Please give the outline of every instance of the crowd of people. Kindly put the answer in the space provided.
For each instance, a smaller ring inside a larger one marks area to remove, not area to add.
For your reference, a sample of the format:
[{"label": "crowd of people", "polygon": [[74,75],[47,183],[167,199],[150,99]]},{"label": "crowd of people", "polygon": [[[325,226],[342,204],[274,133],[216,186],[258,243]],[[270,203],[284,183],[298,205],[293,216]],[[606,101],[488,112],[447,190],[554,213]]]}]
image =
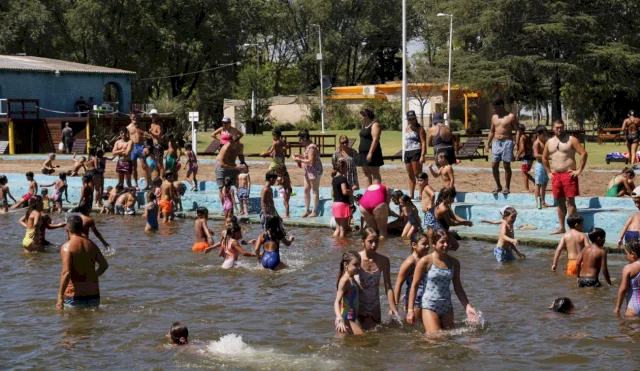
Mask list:
[{"label": "crowd of people", "polygon": [[[336,331],[341,334],[360,334],[382,322],[379,286],[382,278],[391,314],[397,316],[402,302],[408,324],[421,320],[428,334],[451,328],[454,323],[450,288],[451,283],[469,320],[476,321],[478,314],[469,301],[461,282],[461,264],[448,252],[460,249],[459,238],[452,227],[474,225],[454,213],[452,204],[457,200],[453,165],[457,163],[452,132],[438,115],[434,117],[434,126],[426,130],[417,123],[415,112],[407,112],[406,150],[404,160],[409,178],[409,194],[391,190],[381,182],[380,168],[384,163],[380,142],[382,129],[371,110],[363,109],[358,151],[350,149],[347,137],[340,137],[340,145],[332,157],[332,214],[335,219],[335,238],[345,237],[350,233],[355,210],[360,210],[362,250],[345,252],[340,261],[334,310]],[[59,172],[59,179],[51,184],[38,185],[32,172],[25,174],[29,184],[29,192],[17,200],[11,195],[6,176],[0,176],[1,211],[8,211],[8,198],[14,200],[13,210],[27,203],[25,216],[19,220],[26,230],[22,245],[27,252],[42,251],[47,244],[45,234],[48,229],[66,228],[69,240],[60,248],[63,262],[57,306],[94,307],[100,303],[98,279],[109,267],[101,251],[88,237],[91,232],[109,249],[90,215],[94,206],[101,206],[103,213],[136,215],[137,191],[146,191],[143,217],[146,221],[145,231],[151,232],[172,221],[187,187],[178,177],[185,155],[186,181],[198,192],[198,161],[189,144],[182,150],[175,138],[165,138],[155,114],[148,132],[139,127],[136,115],[132,114],[130,124],[119,131],[120,137],[113,147],[113,157],[107,158],[102,150],[90,150],[88,156],[75,160],[72,170]],[[578,287],[598,287],[600,272],[611,285],[604,246],[606,235],[601,228],[593,228],[585,238],[583,219],[576,213],[575,198],[579,194],[578,179],[586,164],[587,154],[577,139],[564,131],[564,123],[559,120],[553,123],[554,137],[547,139],[546,127],[537,127],[534,141],[528,137],[501,100],[496,100],[487,147],[492,149],[492,163],[496,186],[494,193],[509,193],[514,153],[522,162],[523,182],[534,181],[537,207],[546,207],[544,191],[548,180],[552,181],[553,194],[558,203],[559,228],[554,233],[563,233],[552,264],[555,272],[562,251],[567,250],[567,274],[577,276]],[[262,232],[246,243],[235,214],[247,215],[251,184],[240,133],[224,118],[222,128],[212,134],[223,144],[216,158],[215,176],[225,222],[219,241],[207,224],[209,209],[197,207],[192,252],[207,253],[216,250],[224,258],[223,269],[233,268],[240,256],[257,258],[264,269],[279,270],[287,268],[280,258],[280,243],[289,246],[296,239],[288,233],[274,203],[274,188],[277,184],[285,206],[284,219],[289,218],[289,199],[293,192],[285,162],[288,145],[277,128],[272,133],[272,145],[263,153],[272,158],[260,195],[260,216]],[[638,212],[625,225],[617,245],[623,246],[630,264],[624,267],[615,311],[634,316],[640,315],[640,216]],[[301,130],[298,137],[304,153],[293,158],[304,171],[304,218],[318,216],[320,178],[324,173],[319,151],[306,130]],[[494,257],[499,262],[526,258],[519,250],[514,226],[518,213],[514,207],[506,206],[500,210],[501,220],[484,222],[500,225]],[[380,241],[386,239],[391,233],[409,239],[412,251],[399,269],[396,284],[392,286],[390,260],[377,251]],[[67,176],[75,175],[84,168],[80,199],[65,223],[53,223],[48,212],[62,212],[67,196]],[[613,178],[610,185],[617,195],[624,190],[629,193],[640,211],[640,188],[630,189],[633,173],[626,170]],[[436,195],[423,168],[428,145],[434,146],[435,170],[431,163],[428,170],[433,178],[442,178],[444,186]],[[118,185],[104,189],[104,174],[107,160],[115,160]],[[171,331],[175,344],[186,344],[188,333],[184,325],[176,323]],[[54,153],[44,163],[42,173],[52,174],[57,168]],[[138,160],[145,174],[146,188],[139,188]],[[359,195],[358,168],[362,170],[365,180],[364,192]],[[498,167],[501,161],[505,168],[505,188],[501,186]],[[535,177],[527,176],[534,162]],[[629,304],[623,311],[622,302],[626,295]],[[48,187],[55,188],[52,197],[45,192]],[[414,204],[413,200],[420,200],[421,213]],[[246,250],[241,246],[251,244],[254,250]],[[167,151],[162,145],[163,139],[169,143]],[[399,207],[397,212],[390,207],[391,202]],[[575,154],[580,154],[580,164],[576,163]],[[569,231],[565,231],[566,214]],[[400,296],[406,283],[405,296]]]}]

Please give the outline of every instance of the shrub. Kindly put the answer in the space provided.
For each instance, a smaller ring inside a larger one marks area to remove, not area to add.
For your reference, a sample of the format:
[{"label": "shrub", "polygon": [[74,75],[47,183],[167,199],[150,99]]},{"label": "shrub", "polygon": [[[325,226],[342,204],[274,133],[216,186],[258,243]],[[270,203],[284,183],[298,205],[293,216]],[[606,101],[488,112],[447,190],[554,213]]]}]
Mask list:
[{"label": "shrub", "polygon": [[368,100],[363,104],[363,108],[372,109],[376,116],[375,120],[381,125],[384,130],[402,130],[402,108],[401,101],[372,100]]}]

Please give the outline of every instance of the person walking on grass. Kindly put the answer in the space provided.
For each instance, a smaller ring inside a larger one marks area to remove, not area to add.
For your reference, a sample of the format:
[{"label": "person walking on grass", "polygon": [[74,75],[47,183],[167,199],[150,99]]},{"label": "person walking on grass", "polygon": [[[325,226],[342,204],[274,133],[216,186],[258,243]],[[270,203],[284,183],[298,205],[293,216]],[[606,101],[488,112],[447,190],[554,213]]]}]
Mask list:
[{"label": "person walking on grass", "polygon": [[[546,142],[542,158],[545,169],[552,183],[553,196],[557,200],[558,206],[557,210],[559,225],[558,229],[550,234],[558,234],[565,233],[565,218],[567,214],[572,215],[577,213],[575,201],[575,197],[579,195],[579,186],[578,177],[583,171],[586,165],[588,154],[578,139],[565,132],[565,126],[563,121],[559,119],[554,121],[553,128],[555,136]],[[578,167],[575,158],[576,153],[580,155],[580,163]],[[552,169],[549,160],[553,161],[553,171]]]},{"label": "person walking on grass", "polygon": [[[504,101],[501,97],[493,101],[494,114],[491,120],[491,127],[486,146],[484,151],[488,151],[491,145],[493,177],[496,183],[496,187],[492,193],[497,194],[501,192],[506,195],[510,193],[511,177],[512,176],[511,165],[513,158],[514,145],[513,138],[513,133],[518,131],[517,120],[515,115],[506,111],[504,105]],[[506,188],[503,189],[500,179],[500,175],[499,168],[500,162],[504,162],[505,176],[505,184]]]}]

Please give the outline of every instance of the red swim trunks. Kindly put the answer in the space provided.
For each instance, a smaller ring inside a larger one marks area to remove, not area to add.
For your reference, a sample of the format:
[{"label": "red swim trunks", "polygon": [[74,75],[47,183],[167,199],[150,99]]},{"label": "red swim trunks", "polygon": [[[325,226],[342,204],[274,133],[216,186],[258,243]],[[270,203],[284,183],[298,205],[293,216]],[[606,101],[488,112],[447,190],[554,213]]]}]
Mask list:
[{"label": "red swim trunks", "polygon": [[553,174],[552,186],[553,192],[553,197],[556,199],[563,197],[573,198],[579,195],[579,188],[578,177],[574,177],[572,178],[569,171],[559,173],[555,171]]},{"label": "red swim trunks", "polygon": [[531,169],[533,161],[529,160],[522,160],[521,165],[521,171],[524,173],[528,173]]}]

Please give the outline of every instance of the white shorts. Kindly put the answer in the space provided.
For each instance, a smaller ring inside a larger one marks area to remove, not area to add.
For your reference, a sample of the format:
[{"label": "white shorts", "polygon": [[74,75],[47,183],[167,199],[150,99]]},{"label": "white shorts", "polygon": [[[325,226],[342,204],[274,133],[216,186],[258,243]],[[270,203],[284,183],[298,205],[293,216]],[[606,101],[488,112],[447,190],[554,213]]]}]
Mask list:
[{"label": "white shorts", "polygon": [[230,259],[225,259],[225,260],[222,266],[223,269],[229,269],[235,267],[235,264],[236,260],[232,258],[228,258]]}]

